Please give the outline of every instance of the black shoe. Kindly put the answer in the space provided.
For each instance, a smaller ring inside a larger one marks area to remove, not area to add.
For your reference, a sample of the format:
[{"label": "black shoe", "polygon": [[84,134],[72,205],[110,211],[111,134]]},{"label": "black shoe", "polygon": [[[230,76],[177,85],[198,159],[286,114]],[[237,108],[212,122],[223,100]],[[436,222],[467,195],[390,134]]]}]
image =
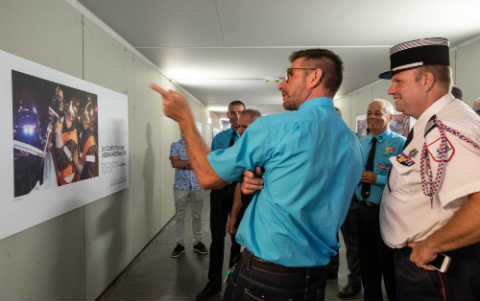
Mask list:
[{"label": "black shoe", "polygon": [[198,254],[203,255],[204,255],[208,254],[208,250],[205,245],[201,242],[199,242],[193,246],[193,251]]},{"label": "black shoe", "polygon": [[196,300],[199,301],[208,300],[218,295],[221,291],[221,284],[216,283],[212,281],[209,281],[203,290],[196,296]]},{"label": "black shoe", "polygon": [[178,258],[182,256],[185,252],[185,247],[178,243],[177,244],[173,251],[172,252],[170,257],[173,258]]},{"label": "black shoe", "polygon": [[344,288],[340,290],[337,296],[342,299],[347,299],[352,298],[356,296],[360,293],[361,289],[361,287],[360,283],[355,283],[349,282]]}]

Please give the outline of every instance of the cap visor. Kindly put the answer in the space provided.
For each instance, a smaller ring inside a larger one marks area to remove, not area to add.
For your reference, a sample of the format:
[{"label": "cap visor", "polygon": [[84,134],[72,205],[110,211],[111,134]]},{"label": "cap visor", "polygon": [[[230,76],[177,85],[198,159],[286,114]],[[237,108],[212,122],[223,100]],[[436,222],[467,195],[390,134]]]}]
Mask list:
[{"label": "cap visor", "polygon": [[393,71],[387,71],[385,72],[384,72],[380,74],[379,73],[379,78],[382,79],[391,79],[393,75]]}]

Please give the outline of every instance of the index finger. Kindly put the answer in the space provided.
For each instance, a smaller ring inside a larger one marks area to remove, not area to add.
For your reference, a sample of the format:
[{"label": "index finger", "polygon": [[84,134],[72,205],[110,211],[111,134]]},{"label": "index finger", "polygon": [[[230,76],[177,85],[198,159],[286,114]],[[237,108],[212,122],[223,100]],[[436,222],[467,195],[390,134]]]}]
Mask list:
[{"label": "index finger", "polygon": [[152,83],[148,86],[152,89],[159,93],[163,96],[166,96],[167,92],[168,91],[166,91],[159,86],[153,83]]}]

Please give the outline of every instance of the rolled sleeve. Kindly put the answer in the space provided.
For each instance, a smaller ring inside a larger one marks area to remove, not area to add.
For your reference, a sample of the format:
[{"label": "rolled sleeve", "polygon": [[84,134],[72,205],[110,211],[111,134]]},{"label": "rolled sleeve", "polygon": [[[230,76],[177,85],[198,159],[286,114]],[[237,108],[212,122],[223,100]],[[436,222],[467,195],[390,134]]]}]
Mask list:
[{"label": "rolled sleeve", "polygon": [[258,120],[249,126],[242,136],[232,147],[225,149],[211,152],[207,157],[208,161],[216,173],[225,181],[229,182],[240,181],[244,170],[253,170],[257,166],[263,167],[265,160],[265,145],[267,142],[267,137],[268,135],[261,125],[260,120]]}]

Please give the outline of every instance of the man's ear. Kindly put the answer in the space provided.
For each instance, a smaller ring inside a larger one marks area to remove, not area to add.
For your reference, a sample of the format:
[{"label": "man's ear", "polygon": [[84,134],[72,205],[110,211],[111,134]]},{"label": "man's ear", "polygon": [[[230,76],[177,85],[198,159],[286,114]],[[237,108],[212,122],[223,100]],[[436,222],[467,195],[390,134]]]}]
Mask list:
[{"label": "man's ear", "polygon": [[309,85],[309,88],[314,88],[320,84],[323,78],[323,71],[321,68],[317,68],[312,72],[311,71],[309,79],[310,78],[307,84]]},{"label": "man's ear", "polygon": [[425,89],[426,92],[430,92],[434,86],[435,84],[435,77],[433,73],[431,72],[424,72],[423,77],[423,82]]},{"label": "man's ear", "polygon": [[388,120],[389,120],[390,123],[393,119],[393,114],[389,114]]}]

